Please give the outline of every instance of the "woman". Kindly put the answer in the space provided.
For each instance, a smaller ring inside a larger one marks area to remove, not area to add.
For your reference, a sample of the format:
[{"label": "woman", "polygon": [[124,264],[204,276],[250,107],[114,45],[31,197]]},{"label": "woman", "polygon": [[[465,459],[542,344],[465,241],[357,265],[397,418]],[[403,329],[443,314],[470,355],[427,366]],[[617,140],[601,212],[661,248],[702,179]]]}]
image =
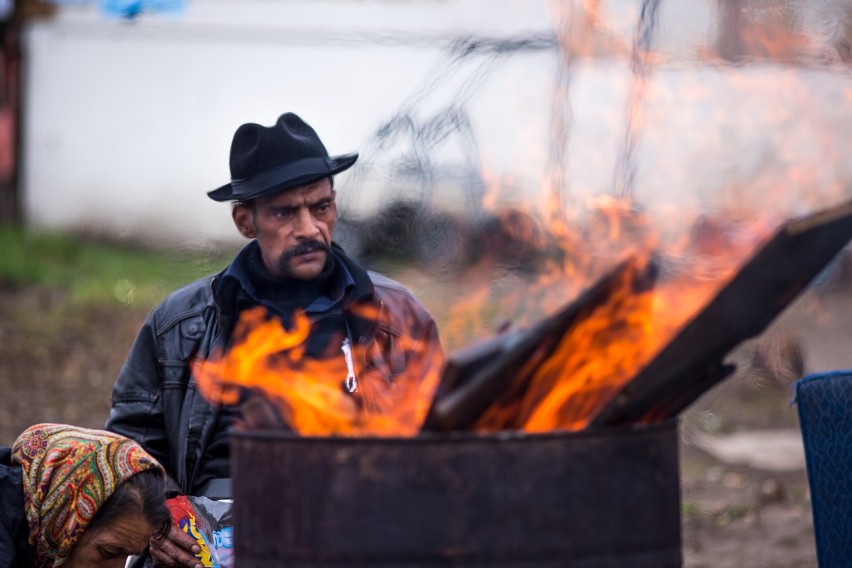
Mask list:
[{"label": "woman", "polygon": [[167,530],[170,520],[165,501],[165,475],[162,467],[134,441],[109,432],[56,424],[39,424],[26,430],[10,448],[0,446],[0,568],[83,568],[123,568],[128,556],[143,553],[150,538]]}]

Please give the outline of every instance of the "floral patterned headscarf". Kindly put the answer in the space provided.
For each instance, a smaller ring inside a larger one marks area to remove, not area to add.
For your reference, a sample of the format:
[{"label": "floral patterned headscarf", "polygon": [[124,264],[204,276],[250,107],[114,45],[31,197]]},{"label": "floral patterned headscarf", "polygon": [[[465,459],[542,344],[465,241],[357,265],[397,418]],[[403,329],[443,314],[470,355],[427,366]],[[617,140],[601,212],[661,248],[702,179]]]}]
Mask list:
[{"label": "floral patterned headscarf", "polygon": [[36,566],[40,568],[57,567],[63,564],[99,509],[123,481],[144,470],[161,467],[137,442],[110,432],[82,428],[59,424],[38,424],[25,430],[12,446],[12,461],[22,466],[26,517],[29,525],[29,543],[36,545]]}]

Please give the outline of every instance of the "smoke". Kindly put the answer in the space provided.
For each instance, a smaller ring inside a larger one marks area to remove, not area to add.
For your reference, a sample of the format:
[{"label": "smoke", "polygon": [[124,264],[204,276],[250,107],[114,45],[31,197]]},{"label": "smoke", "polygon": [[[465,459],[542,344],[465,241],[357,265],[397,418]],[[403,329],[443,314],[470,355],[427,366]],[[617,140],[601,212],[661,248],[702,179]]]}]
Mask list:
[{"label": "smoke", "polygon": [[[735,262],[781,222],[848,199],[852,182],[852,167],[845,158],[852,150],[847,67],[837,66],[849,37],[848,14],[832,12],[837,25],[827,37],[827,15],[804,3],[779,2],[769,15],[749,0],[720,2],[720,10],[704,13],[653,0],[630,3],[630,9],[619,11],[615,3],[564,0],[552,2],[552,30],[501,38],[460,38],[450,43],[416,89],[373,131],[341,197],[339,238],[351,253],[373,267],[411,265],[456,284],[459,276],[477,270],[477,284],[522,288],[547,280],[554,296],[565,298],[637,248],[662,249],[665,270],[693,270],[699,277]],[[510,99],[497,114],[480,112],[487,101]],[[533,70],[550,74],[547,82],[532,84]],[[689,37],[676,35],[680,28],[694,30]],[[545,123],[535,122],[545,107]]]}]

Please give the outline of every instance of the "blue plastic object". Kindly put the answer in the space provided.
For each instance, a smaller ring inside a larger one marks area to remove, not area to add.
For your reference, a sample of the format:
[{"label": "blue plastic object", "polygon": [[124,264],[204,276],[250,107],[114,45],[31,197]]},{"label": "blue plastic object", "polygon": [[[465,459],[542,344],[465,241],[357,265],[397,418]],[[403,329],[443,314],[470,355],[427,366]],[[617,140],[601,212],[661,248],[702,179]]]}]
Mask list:
[{"label": "blue plastic object", "polygon": [[131,19],[143,14],[162,12],[181,12],[185,7],[185,0],[100,0],[100,9],[108,15]]},{"label": "blue plastic object", "polygon": [[794,383],[795,395],[803,438],[809,483],[811,492],[816,546],[820,568],[852,567],[852,369],[812,374]]}]

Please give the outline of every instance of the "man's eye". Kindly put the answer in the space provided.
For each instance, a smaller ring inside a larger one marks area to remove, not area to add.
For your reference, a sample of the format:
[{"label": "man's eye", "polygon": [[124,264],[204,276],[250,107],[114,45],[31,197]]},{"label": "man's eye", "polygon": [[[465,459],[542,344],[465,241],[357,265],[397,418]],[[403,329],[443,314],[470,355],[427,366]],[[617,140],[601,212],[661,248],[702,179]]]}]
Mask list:
[{"label": "man's eye", "polygon": [[328,203],[318,204],[314,209],[316,213],[321,214],[328,212],[330,208],[330,204]]},{"label": "man's eye", "polygon": [[280,219],[291,219],[294,215],[293,211],[287,210],[280,210],[275,212],[275,216]]}]

